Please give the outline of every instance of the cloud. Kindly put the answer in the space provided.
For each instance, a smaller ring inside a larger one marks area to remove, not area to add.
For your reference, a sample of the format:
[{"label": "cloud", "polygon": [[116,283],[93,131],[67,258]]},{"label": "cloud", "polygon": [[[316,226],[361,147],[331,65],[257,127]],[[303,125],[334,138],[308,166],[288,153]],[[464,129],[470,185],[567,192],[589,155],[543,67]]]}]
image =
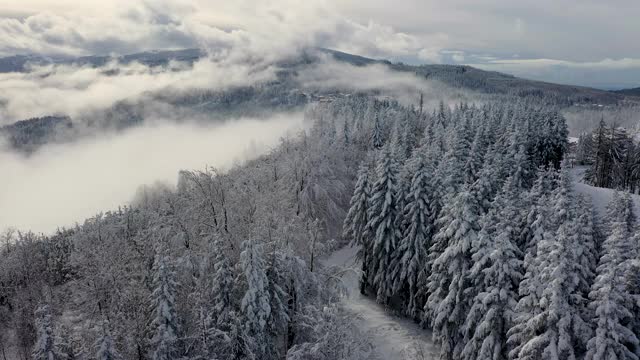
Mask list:
[{"label": "cloud", "polygon": [[418,77],[412,72],[397,71],[384,64],[376,64],[365,66],[356,66],[328,59],[300,73],[297,79],[305,88],[313,90],[315,89],[360,92],[368,92],[372,91],[398,100],[406,105],[416,105],[421,93],[425,96],[424,100],[436,102],[446,99],[452,101],[463,99],[470,101],[474,98],[475,93],[461,89],[453,89],[439,82]]},{"label": "cloud", "polygon": [[69,226],[101,211],[112,209],[129,202],[140,185],[159,181],[175,184],[179,169],[202,169],[206,166],[228,167],[239,161],[255,157],[276,145],[280,137],[289,131],[301,130],[303,116],[299,114],[283,114],[264,119],[247,118],[230,120],[224,124],[206,127],[188,123],[177,125],[173,123],[159,121],[131,130],[119,135],[106,135],[71,144],[46,146],[28,158],[9,151],[0,151],[0,218],[0,231],[9,226],[24,230],[50,232],[61,226]]},{"label": "cloud", "polygon": [[[102,1],[61,0],[53,2],[45,0],[24,0],[5,4],[0,12],[0,55],[37,52],[52,55],[71,55],[116,53],[121,54],[153,49],[196,47],[206,48],[217,54],[244,58],[277,57],[293,54],[302,47],[313,46],[327,47],[367,56],[417,63],[426,61],[452,63],[470,62],[474,54],[510,60],[516,53],[527,59],[558,59],[571,62],[599,62],[603,59],[640,59],[640,46],[635,37],[640,31],[636,14],[640,13],[640,2],[632,0],[619,0],[614,7],[605,2],[593,0],[569,0],[560,2],[551,0],[525,0],[519,1],[491,0],[480,3],[473,0],[456,0],[445,2],[434,0],[404,0],[392,2],[384,0],[267,0],[263,1],[241,0],[122,0]],[[507,64],[495,63],[497,70],[509,71]],[[448,54],[447,51],[461,51],[465,54]],[[619,80],[615,76],[602,81]]]},{"label": "cloud", "polygon": [[0,117],[5,124],[17,120],[46,115],[63,114],[73,117],[97,109],[107,108],[119,100],[134,99],[144,93],[165,89],[177,90],[196,89],[223,89],[233,86],[240,86],[260,83],[274,78],[274,68],[269,66],[260,66],[244,63],[232,63],[228,61],[215,61],[205,58],[189,66],[179,63],[173,63],[165,67],[149,67],[136,63],[124,65],[113,63],[97,68],[66,65],[52,65],[33,68],[32,72],[22,73],[0,73]]},{"label": "cloud", "polygon": [[292,0],[271,0],[258,2],[242,0],[232,2],[219,0],[209,1],[199,0],[128,1],[116,0],[118,7],[95,2],[96,9],[68,0],[61,5],[54,6],[39,0],[26,0],[20,4],[8,8],[4,12],[34,11],[25,17],[0,17],[0,54],[10,55],[17,53],[42,53],[52,55],[80,55],[114,53],[128,53],[163,48],[205,47],[217,51],[224,49],[228,51],[271,56],[291,53],[303,47],[312,46],[331,46],[347,49],[358,49],[364,55],[402,53],[416,50],[417,41],[415,37],[396,31],[391,27],[372,21],[362,24],[354,22],[336,12],[330,3],[319,0],[301,2]]}]

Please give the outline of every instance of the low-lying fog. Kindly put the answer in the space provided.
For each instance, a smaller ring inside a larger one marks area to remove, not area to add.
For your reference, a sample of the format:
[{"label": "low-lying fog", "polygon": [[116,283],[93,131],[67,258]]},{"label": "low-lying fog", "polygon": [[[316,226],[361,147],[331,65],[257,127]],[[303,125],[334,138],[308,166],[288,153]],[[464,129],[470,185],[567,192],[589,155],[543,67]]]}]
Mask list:
[{"label": "low-lying fog", "polygon": [[36,153],[28,157],[9,151],[0,151],[0,231],[9,227],[48,233],[59,227],[72,225],[100,212],[115,208],[130,201],[139,186],[160,181],[175,185],[179,169],[203,169],[207,166],[223,168],[260,155],[276,145],[282,136],[302,129],[302,113],[274,115],[266,119],[242,118],[228,121],[222,124],[206,126],[186,123],[156,122],[115,135],[105,135],[65,145],[52,145],[43,147]]}]

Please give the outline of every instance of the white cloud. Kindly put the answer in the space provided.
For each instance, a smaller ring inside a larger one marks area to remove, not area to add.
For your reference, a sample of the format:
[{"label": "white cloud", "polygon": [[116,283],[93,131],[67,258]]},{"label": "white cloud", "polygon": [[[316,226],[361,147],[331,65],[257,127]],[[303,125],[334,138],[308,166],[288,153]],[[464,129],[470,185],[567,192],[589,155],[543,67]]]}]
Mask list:
[{"label": "white cloud", "polygon": [[434,63],[438,63],[442,62],[443,58],[441,51],[441,49],[435,48],[422,48],[418,53],[418,58],[425,61]]},{"label": "white cloud", "polygon": [[439,82],[418,77],[412,73],[395,71],[382,64],[376,64],[365,66],[355,66],[327,59],[319,64],[299,74],[298,79],[305,88],[329,90],[335,89],[351,91],[377,91],[383,96],[388,96],[398,100],[407,106],[416,105],[422,92],[426,104],[435,106],[441,99],[454,102],[463,99],[467,101],[473,101],[474,96],[473,92],[451,88]]},{"label": "white cloud", "polygon": [[46,115],[63,114],[73,117],[85,112],[108,107],[119,100],[134,99],[141,94],[167,88],[181,90],[194,88],[223,89],[232,86],[255,84],[274,78],[274,68],[224,61],[213,61],[207,57],[188,67],[177,62],[166,67],[152,68],[136,63],[125,65],[112,63],[99,68],[56,65],[37,67],[27,73],[8,73],[0,74],[0,103],[5,103],[0,108],[0,114],[5,123],[22,119]]}]

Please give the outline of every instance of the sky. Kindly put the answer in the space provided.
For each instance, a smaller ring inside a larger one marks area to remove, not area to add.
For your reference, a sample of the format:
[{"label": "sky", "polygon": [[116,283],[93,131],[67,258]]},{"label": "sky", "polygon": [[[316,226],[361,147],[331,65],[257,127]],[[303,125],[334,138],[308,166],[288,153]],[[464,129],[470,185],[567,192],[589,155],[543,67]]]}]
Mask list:
[{"label": "sky", "polygon": [[307,46],[320,46],[371,57],[411,63],[437,63],[466,64],[535,79],[607,88],[640,86],[640,20],[640,2],[636,0],[451,0],[447,1],[433,0],[252,0],[156,0],[152,1],[124,0],[97,1],[91,0],[20,0],[0,4],[0,55],[35,53],[54,55],[123,54],[144,50],[198,47],[225,53],[238,51],[263,56],[282,56]]}]

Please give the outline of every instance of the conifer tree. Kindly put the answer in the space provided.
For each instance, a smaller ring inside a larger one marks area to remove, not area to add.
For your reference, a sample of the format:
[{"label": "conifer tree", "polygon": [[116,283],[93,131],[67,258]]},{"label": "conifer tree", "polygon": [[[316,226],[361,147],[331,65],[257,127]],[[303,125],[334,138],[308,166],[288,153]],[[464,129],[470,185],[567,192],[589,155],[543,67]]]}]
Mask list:
[{"label": "conifer tree", "polygon": [[96,349],[97,347],[96,356],[96,360],[117,360],[121,358],[116,349],[109,328],[109,322],[105,319],[100,326],[100,334],[96,342]]},{"label": "conifer tree", "polygon": [[532,187],[527,193],[525,203],[529,205],[527,211],[526,220],[519,243],[525,254],[534,255],[536,251],[537,244],[542,238],[543,231],[541,225],[546,215],[542,217],[538,216],[548,208],[549,197],[557,185],[557,175],[555,171],[541,166],[538,169],[536,179]]},{"label": "conifer tree", "polygon": [[595,313],[595,336],[588,341],[586,360],[639,359],[638,348],[640,342],[632,327],[634,318],[632,297],[625,281],[625,273],[629,271],[630,262],[630,256],[636,248],[628,229],[626,210],[623,206],[618,206],[618,213],[614,215],[610,234],[603,244],[602,253],[597,269],[597,277],[590,292],[591,306]]},{"label": "conifer tree", "polygon": [[381,149],[385,142],[382,126],[380,122],[380,120],[378,116],[376,116],[374,121],[374,125],[372,130],[371,139],[371,146],[375,149]]},{"label": "conifer tree", "polygon": [[233,302],[232,298],[233,286],[233,274],[229,260],[229,255],[227,247],[221,235],[216,235],[213,244],[215,253],[213,267],[214,273],[212,279],[211,290],[213,309],[213,319],[217,319],[213,325],[216,326],[219,320],[225,318],[227,313],[233,310]]},{"label": "conifer tree", "polygon": [[397,189],[398,166],[393,155],[390,143],[383,147],[378,155],[375,180],[373,184],[368,213],[369,220],[368,227],[372,233],[372,247],[371,256],[368,261],[367,272],[371,277],[371,283],[376,294],[378,301],[385,303],[392,294],[393,284],[388,272],[391,261],[391,257],[397,245],[397,242],[401,235],[397,227],[398,206]]},{"label": "conifer tree", "polygon": [[74,360],[78,358],[78,357],[72,345],[71,340],[71,335],[68,328],[62,324],[59,329],[59,334],[57,338],[57,347],[62,359],[67,360]]},{"label": "conifer tree", "polygon": [[257,359],[252,349],[258,346],[253,338],[246,333],[240,321],[240,318],[235,311],[230,311],[225,313],[218,319],[216,328],[212,330],[214,342],[212,351],[214,358],[221,359],[250,360]]},{"label": "conifer tree", "polygon": [[285,329],[287,330],[290,319],[287,306],[288,298],[287,286],[290,285],[286,259],[283,253],[277,249],[273,249],[269,255],[269,262],[267,266],[268,290],[270,298],[269,302],[271,309],[267,322],[268,344],[269,358],[277,359],[281,357],[279,350],[287,351],[281,348],[282,341],[278,341],[279,336],[283,337],[288,335]]},{"label": "conifer tree", "polygon": [[513,201],[511,177],[504,187],[503,191],[494,201],[494,206],[483,219],[483,227],[473,246],[473,252],[472,259],[474,263],[469,275],[471,284],[474,288],[467,294],[476,294],[474,298],[464,326],[466,344],[462,353],[462,359],[488,359],[501,360],[507,358],[507,332],[512,324],[515,313],[518,285],[522,276],[521,269],[520,251],[515,244],[518,238],[519,232],[512,216],[509,202]]},{"label": "conifer tree", "polygon": [[444,159],[440,164],[444,173],[443,186],[447,196],[455,194],[465,180],[464,173],[464,167],[467,162],[470,150],[469,133],[470,131],[465,120],[455,127],[452,134],[451,146],[444,155]]},{"label": "conifer tree", "polygon": [[369,283],[369,275],[367,270],[367,266],[372,249],[372,243],[370,235],[367,231],[368,217],[368,210],[371,187],[369,176],[369,167],[365,160],[361,165],[358,171],[358,176],[353,195],[350,202],[350,207],[343,226],[343,237],[350,239],[351,246],[359,246],[358,255],[362,262],[362,274],[360,282],[360,291],[363,295]]},{"label": "conifer tree", "polygon": [[[545,284],[542,275],[542,254],[538,256],[538,245],[542,244],[545,238],[551,236],[549,217],[550,210],[547,205],[546,197],[541,197],[529,214],[528,220],[531,224],[527,226],[530,235],[529,246],[525,246],[525,254],[523,264],[524,276],[518,287],[519,300],[516,309],[516,314],[512,326],[509,330],[507,343],[511,349],[509,355],[509,359],[519,359],[522,348],[527,342],[535,336],[536,326],[531,320],[539,316],[542,311],[540,301]],[[541,173],[537,180],[542,181],[545,176]]]},{"label": "conifer tree", "polygon": [[390,270],[392,274],[394,290],[395,294],[401,291],[406,300],[407,313],[416,319],[422,311],[425,301],[421,288],[425,287],[428,274],[426,272],[427,255],[435,225],[435,217],[431,208],[431,199],[430,178],[432,171],[423,152],[419,150],[411,161],[415,162],[413,175],[411,179],[409,191],[406,195],[403,217],[407,224],[393,256],[393,262]]},{"label": "conifer tree", "polygon": [[151,298],[152,303],[153,319],[151,324],[153,336],[151,341],[152,347],[152,359],[157,360],[170,360],[180,356],[178,333],[179,321],[177,317],[175,299],[178,285],[175,280],[175,272],[171,269],[168,257],[163,254],[163,250],[159,250],[155,257],[154,266],[154,274],[153,283],[154,289]]},{"label": "conifer tree", "polygon": [[485,132],[486,128],[483,124],[479,124],[474,137],[470,150],[469,156],[465,165],[465,183],[471,184],[476,181],[483,165],[485,153],[487,149],[486,134]]},{"label": "conifer tree", "polygon": [[260,357],[266,353],[267,335],[267,322],[271,314],[271,309],[269,292],[268,288],[269,284],[269,280],[266,273],[266,266],[263,254],[263,246],[259,244],[253,239],[248,239],[243,242],[243,248],[240,258],[240,265],[246,281],[247,289],[241,302],[241,308],[245,321],[245,330],[247,334],[253,338],[256,348],[255,354]]},{"label": "conifer tree", "polygon": [[54,360],[63,359],[57,348],[56,348],[51,317],[50,306],[45,304],[37,308],[35,312],[35,321],[37,337],[37,340],[33,348],[31,356],[33,360]]},{"label": "conifer tree", "polygon": [[515,357],[519,359],[575,359],[581,355],[591,332],[589,325],[584,318],[584,312],[579,285],[579,275],[575,267],[576,255],[574,251],[576,244],[573,243],[574,225],[571,215],[570,186],[565,172],[561,179],[559,187],[554,191],[553,206],[550,215],[550,227],[556,231],[545,233],[537,248],[538,284],[548,284],[540,295],[538,311],[534,311],[533,316],[519,326],[527,328],[528,337],[524,338]]},{"label": "conifer tree", "polygon": [[446,204],[438,221],[440,228],[434,238],[434,243],[431,248],[429,256],[433,258],[428,284],[429,297],[425,306],[426,315],[430,317],[434,334],[434,338],[441,347],[440,358],[450,360],[459,358],[464,346],[462,332],[462,328],[468,313],[470,301],[465,295],[469,287],[469,273],[472,265],[471,258],[471,244],[476,241],[480,225],[481,210],[475,197],[465,185],[459,194],[450,202]]}]

